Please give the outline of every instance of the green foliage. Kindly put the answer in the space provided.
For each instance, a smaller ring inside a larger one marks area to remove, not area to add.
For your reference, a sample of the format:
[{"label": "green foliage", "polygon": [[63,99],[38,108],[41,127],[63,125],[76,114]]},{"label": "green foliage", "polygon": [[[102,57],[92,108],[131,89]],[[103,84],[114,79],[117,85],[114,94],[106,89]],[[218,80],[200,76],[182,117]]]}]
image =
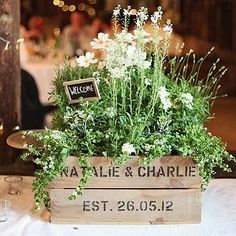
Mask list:
[{"label": "green foliage", "polygon": [[[200,174],[203,178],[203,190],[214,176],[214,168],[219,167],[226,171],[230,171],[229,167],[225,164],[225,160],[235,160],[233,156],[225,151],[225,144],[218,138],[213,136],[204,128],[205,122],[211,118],[210,111],[212,103],[217,96],[218,82],[226,71],[224,67],[217,69],[218,59],[210,69],[206,78],[199,78],[199,72],[205,58],[196,61],[193,51],[182,57],[177,56],[171,59],[167,57],[169,38],[165,37],[163,42],[158,34],[151,43],[145,40],[145,33],[142,26],[146,18],[143,12],[134,37],[125,31],[115,34],[111,45],[107,47],[107,56],[102,67],[97,65],[83,66],[73,66],[67,61],[63,67],[57,67],[57,75],[54,84],[54,90],[51,95],[54,103],[58,108],[53,117],[53,130],[46,129],[43,133],[31,134],[43,144],[43,148],[30,146],[24,157],[32,154],[36,157],[35,161],[41,168],[35,174],[34,188],[37,207],[39,208],[42,203],[48,206],[48,196],[47,187],[59,174],[63,170],[66,158],[70,156],[78,156],[78,164],[83,170],[83,176],[78,186],[69,199],[74,199],[79,195],[89,179],[94,175],[89,163],[89,159],[94,156],[101,156],[110,157],[117,163],[122,165],[134,155],[142,156],[142,164],[150,164],[153,159],[166,155],[174,154],[193,157],[199,168]],[[82,79],[92,77],[96,79],[101,96],[100,100],[87,102],[82,99],[78,104],[70,105],[65,94],[63,83],[67,81]],[[144,50],[148,44],[148,55]],[[154,23],[155,27],[159,27],[159,23]],[[133,38],[130,42],[127,36]],[[166,27],[170,27],[170,21]]]}]

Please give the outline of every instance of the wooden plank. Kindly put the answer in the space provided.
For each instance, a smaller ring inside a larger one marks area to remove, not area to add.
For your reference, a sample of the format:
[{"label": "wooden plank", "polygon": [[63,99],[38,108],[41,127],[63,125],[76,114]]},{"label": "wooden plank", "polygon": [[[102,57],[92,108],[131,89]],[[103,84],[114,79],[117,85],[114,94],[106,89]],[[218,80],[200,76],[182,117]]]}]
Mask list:
[{"label": "wooden plank", "polygon": [[[133,158],[124,165],[125,166],[120,167],[112,163],[111,159],[100,157],[91,158],[91,163],[96,173],[94,177],[87,183],[86,188],[157,188],[200,188],[201,179],[199,175],[197,166],[193,164],[193,159],[179,156],[166,156],[154,160],[150,166],[140,166],[138,163],[138,157]],[[82,171],[77,165],[77,157],[70,157],[67,162],[65,171],[61,173],[61,176],[55,181],[51,185],[52,188],[73,188],[77,187]]]},{"label": "wooden plank", "polygon": [[116,189],[104,190],[98,190],[88,189],[83,191],[83,196],[71,201],[68,200],[68,196],[73,192],[73,189],[51,189],[51,223],[79,223],[83,224],[94,223],[102,223],[106,224],[113,223],[133,223],[156,224],[189,223],[200,223],[201,217],[200,191],[199,189],[171,190],[121,190]]}]

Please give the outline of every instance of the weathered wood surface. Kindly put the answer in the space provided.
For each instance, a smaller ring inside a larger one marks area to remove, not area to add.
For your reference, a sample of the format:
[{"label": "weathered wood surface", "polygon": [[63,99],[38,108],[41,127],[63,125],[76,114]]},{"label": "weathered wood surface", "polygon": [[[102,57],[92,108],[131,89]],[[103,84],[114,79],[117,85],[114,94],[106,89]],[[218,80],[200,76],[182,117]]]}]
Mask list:
[{"label": "weathered wood surface", "polygon": [[[95,176],[87,183],[86,188],[150,188],[154,189],[163,188],[200,188],[201,179],[199,176],[197,166],[193,164],[193,159],[179,156],[165,156],[154,160],[150,166],[140,166],[138,162],[138,157],[136,157],[127,162],[124,166],[120,167],[113,164],[111,160],[103,157],[97,157],[91,158],[91,164],[95,172]],[[51,188],[73,188],[77,187],[80,179],[82,170],[77,166],[77,157],[69,157],[66,164],[66,168],[58,179],[52,183]]]},{"label": "weathered wood surface", "polygon": [[194,223],[200,223],[201,217],[200,191],[199,189],[171,190],[122,190],[117,189],[103,190],[97,190],[88,189],[83,191],[83,196],[71,201],[68,200],[68,196],[74,192],[70,189],[51,189],[51,223],[83,223],[87,224],[98,223],[102,223],[106,224],[113,223],[130,223],[151,224]]},{"label": "weathered wood surface", "polygon": [[0,40],[0,118],[3,122],[3,133],[0,134],[0,164],[5,164],[12,161],[16,155],[15,150],[9,147],[6,143],[6,139],[13,131],[14,127],[19,124],[20,116],[20,93],[21,89],[20,84],[20,74],[19,51],[16,43],[19,38],[20,14],[20,0],[0,0],[0,37],[10,42],[7,48],[6,43]]}]

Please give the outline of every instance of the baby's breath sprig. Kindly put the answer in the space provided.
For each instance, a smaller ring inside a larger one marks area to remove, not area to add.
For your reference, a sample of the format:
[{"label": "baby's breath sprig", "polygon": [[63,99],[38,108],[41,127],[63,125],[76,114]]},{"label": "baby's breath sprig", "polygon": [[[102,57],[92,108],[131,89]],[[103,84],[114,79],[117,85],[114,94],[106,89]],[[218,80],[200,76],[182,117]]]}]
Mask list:
[{"label": "baby's breath sprig", "polygon": [[130,13],[131,9],[131,6],[127,6],[127,7],[128,8],[123,10],[124,18],[123,26],[123,30],[127,32],[129,27],[130,22],[130,18],[131,12]]}]

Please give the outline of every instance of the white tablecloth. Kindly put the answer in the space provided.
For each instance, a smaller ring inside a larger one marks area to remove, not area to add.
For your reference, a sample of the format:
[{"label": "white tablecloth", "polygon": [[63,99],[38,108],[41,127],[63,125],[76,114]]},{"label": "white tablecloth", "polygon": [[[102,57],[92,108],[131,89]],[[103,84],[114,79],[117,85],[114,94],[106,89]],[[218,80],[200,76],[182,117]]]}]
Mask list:
[{"label": "white tablecloth", "polygon": [[0,236],[66,236],[64,235],[73,236],[77,235],[88,236],[92,235],[101,236],[124,236],[128,235],[143,236],[145,235],[150,236],[211,236],[231,236],[235,235],[236,229],[236,179],[219,179],[211,181],[210,185],[202,197],[202,220],[201,224],[177,225],[78,225],[74,224],[68,225],[52,224],[48,223],[49,213],[44,210],[42,210],[38,216],[32,213],[34,208],[33,195],[31,188],[32,177],[24,177],[24,184],[22,194],[17,196],[11,196],[6,193],[6,182],[5,184],[2,175],[0,178],[0,198],[9,199],[12,203],[12,207],[9,218],[6,222],[0,223]]}]

